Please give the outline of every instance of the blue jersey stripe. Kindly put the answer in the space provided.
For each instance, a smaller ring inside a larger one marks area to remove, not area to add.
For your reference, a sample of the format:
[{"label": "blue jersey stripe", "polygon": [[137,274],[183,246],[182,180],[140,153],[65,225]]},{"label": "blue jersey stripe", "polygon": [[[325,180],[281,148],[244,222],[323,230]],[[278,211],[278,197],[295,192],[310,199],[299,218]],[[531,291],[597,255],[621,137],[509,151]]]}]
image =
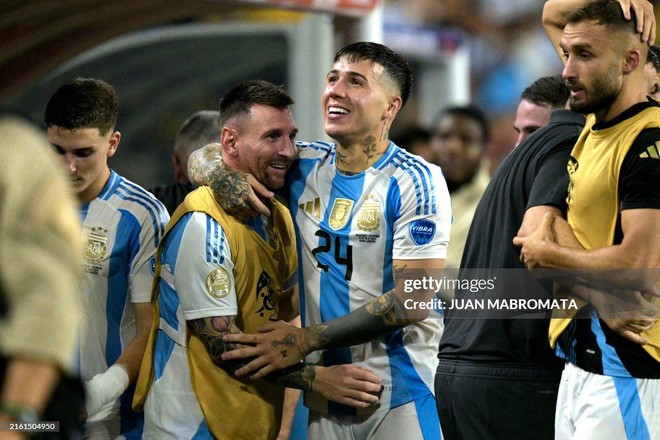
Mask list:
[{"label": "blue jersey stripe", "polygon": [[154,353],[154,359],[153,364],[154,368],[155,380],[157,380],[161,377],[175,346],[175,342],[161,330],[157,331]]},{"label": "blue jersey stripe", "polygon": [[225,241],[225,236],[224,231],[218,223],[208,215],[206,218],[207,225],[206,232],[206,261],[216,264],[223,264],[224,260],[223,252]]},{"label": "blue jersey stripe", "polygon": [[394,289],[393,268],[393,228],[395,221],[399,218],[401,202],[400,190],[397,179],[393,177],[390,180],[390,185],[388,189],[387,200],[387,208],[385,215],[387,216],[385,224],[386,228],[385,247],[383,257],[383,284],[382,291],[387,292]]},{"label": "blue jersey stripe", "polygon": [[424,209],[425,213],[429,210],[424,203],[422,197],[422,190],[420,186],[420,179],[417,170],[411,169],[410,164],[406,161],[401,152],[399,152],[393,159],[393,163],[403,170],[411,177],[415,191],[416,199],[417,202],[416,213],[418,215],[422,213],[422,209]]},{"label": "blue jersey stripe", "polygon": [[592,311],[591,318],[591,331],[596,336],[597,342],[602,354],[603,375],[620,376],[625,372],[627,376],[631,376],[621,361],[614,348],[607,343],[604,334],[600,325],[599,319],[595,311]]},{"label": "blue jersey stripe", "polygon": [[439,419],[434,396],[430,395],[424,398],[414,400],[419,425],[422,432],[422,440],[441,440],[442,438]]},{"label": "blue jersey stripe", "polygon": [[432,209],[431,206],[431,195],[432,188],[427,187],[432,185],[431,179],[425,176],[425,172],[420,165],[420,162],[413,156],[405,152],[401,151],[400,156],[402,163],[417,176],[421,182],[421,197],[423,201],[423,214],[428,215]]},{"label": "blue jersey stripe", "polygon": [[650,433],[642,411],[640,399],[637,384],[637,379],[624,377],[612,377],[617,394],[618,401],[626,435],[628,439],[643,440],[651,440]]},{"label": "blue jersey stripe", "polygon": [[[110,258],[109,276],[107,282],[106,315],[107,320],[105,357],[108,365],[114,364],[120,355],[122,350],[120,333],[121,321],[127,301],[129,272],[130,268],[124,258]],[[109,255],[121,255],[127,253],[128,243],[136,228],[140,229],[133,216],[122,215],[117,226],[114,246]]]},{"label": "blue jersey stripe", "polygon": [[395,407],[406,403],[412,400],[421,398],[432,393],[417,372],[407,351],[403,340],[404,330],[400,329],[393,333],[388,337],[386,342],[391,374],[392,383],[392,387],[390,407]]},{"label": "blue jersey stripe", "polygon": [[167,218],[163,210],[163,206],[156,199],[152,200],[143,193],[132,190],[130,186],[126,184],[126,180],[123,178],[116,192],[117,196],[124,200],[136,203],[144,208],[150,215],[152,222],[152,227],[154,231],[154,240],[155,246],[158,246],[160,238],[164,233],[166,222],[159,221],[160,219]]},{"label": "blue jersey stripe", "polygon": [[[193,213],[188,213],[183,216],[169,232],[161,252],[161,265],[168,267],[171,273],[175,273],[182,240],[188,224],[192,218]],[[159,281],[159,298],[158,298],[160,313],[165,320],[173,329],[178,330],[179,326],[178,320],[176,312],[180,304],[179,298],[175,290],[165,281],[161,279]]]},{"label": "blue jersey stripe", "polygon": [[[435,194],[435,183],[432,175],[428,165],[424,163],[419,160],[414,156],[409,153],[404,153],[404,156],[412,163],[414,168],[419,172],[422,177],[422,181],[425,187],[425,194],[427,199],[431,198],[430,199],[430,212],[424,212],[430,214],[436,214],[437,210],[437,206]],[[425,186],[428,185],[428,188]]]},{"label": "blue jersey stripe", "polygon": [[109,200],[116,190],[116,188],[119,184],[122,179],[119,175],[112,170],[111,171],[109,179],[104,186],[104,187],[98,197],[99,199],[104,200]]}]

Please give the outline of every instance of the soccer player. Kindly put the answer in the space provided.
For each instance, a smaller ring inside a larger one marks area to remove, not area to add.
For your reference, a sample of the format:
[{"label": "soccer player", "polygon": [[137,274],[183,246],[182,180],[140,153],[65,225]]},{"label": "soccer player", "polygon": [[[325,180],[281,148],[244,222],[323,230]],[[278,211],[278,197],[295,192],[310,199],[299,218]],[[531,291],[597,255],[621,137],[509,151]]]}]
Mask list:
[{"label": "soccer player", "polygon": [[144,189],[122,177],[108,167],[108,159],[116,153],[122,135],[115,128],[118,109],[117,96],[113,87],[99,79],[77,78],[59,86],[48,102],[45,112],[49,140],[56,152],[61,156],[71,184],[78,196],[84,236],[83,265],[84,275],[81,298],[85,318],[80,334],[80,375],[85,382],[87,418],[86,436],[92,438],[114,438],[122,434],[125,438],[142,438],[143,416],[131,410],[133,388],[128,386],[135,381],[148,337],[151,320],[150,298],[153,257],[169,217],[163,205]]},{"label": "soccer player", "polygon": [[[560,47],[565,63],[563,75],[571,91],[569,103],[573,110],[589,114],[584,130],[572,151],[568,166],[570,179],[567,218],[572,234],[567,237],[561,230],[567,224],[555,219],[556,238],[545,221],[542,229],[524,238],[517,238],[515,243],[522,246],[521,257],[528,267],[558,267],[588,269],[620,269],[621,279],[630,269],[657,271],[660,267],[660,184],[660,163],[657,146],[660,141],[660,108],[647,100],[643,72],[650,39],[655,25],[650,2],[599,0],[585,5],[565,0],[550,0],[543,9],[544,24],[552,42]],[[560,387],[556,423],[556,438],[660,438],[660,326],[655,320],[649,325],[631,325],[631,329],[642,338],[640,346],[610,329],[595,309],[588,307],[581,311],[587,318],[553,320],[550,330],[551,343],[556,344],[558,354],[567,360]]]},{"label": "soccer player", "polygon": [[[259,369],[252,377],[258,378],[308,356],[307,360],[326,366],[352,363],[370,369],[382,379],[383,393],[378,405],[355,409],[333,403],[306,392],[305,405],[310,408],[309,439],[389,439],[412,438],[437,439],[441,437],[432,386],[436,350],[442,328],[440,319],[426,319],[430,310],[406,310],[406,300],[429,300],[434,292],[424,291],[406,295],[398,288],[404,277],[427,272],[436,277],[443,266],[449,234],[451,215],[448,191],[440,169],[394,145],[388,138],[390,125],[410,94],[411,73],[406,61],[388,48],[377,43],[359,42],[348,45],[337,52],[322,95],[325,130],[337,143],[318,142],[298,144],[299,158],[288,172],[284,195],[289,204],[297,231],[301,286],[301,311],[305,328],[297,329],[280,322],[262,327],[259,335],[225,335],[225,341],[249,343],[255,346],[225,353],[224,358],[259,356],[237,372],[240,377]],[[226,173],[217,179],[234,179]],[[204,166],[193,166],[203,175]],[[201,180],[191,174],[193,181]]]},{"label": "soccer player", "polygon": [[[358,402],[364,407],[379,400],[380,380],[374,374],[355,366],[327,368],[301,364],[267,377],[270,383],[237,379],[232,372],[242,364],[223,360],[221,354],[235,347],[222,341],[222,336],[229,333],[254,332],[260,326],[279,319],[289,320],[298,312],[292,303],[297,264],[295,233],[288,208],[273,199],[270,218],[260,217],[244,222],[228,214],[217,204],[209,187],[201,187],[190,194],[175,212],[166,232],[157,263],[158,284],[153,303],[157,311],[148,348],[140,375],[136,403],[145,408],[145,438],[163,439],[168,438],[275,439],[279,431],[285,385],[321,393],[344,403]],[[289,107],[294,102],[282,89],[266,81],[248,81],[235,86],[224,95],[220,103],[221,137],[224,161],[230,167],[252,174],[271,190],[282,187],[295,153],[294,140],[298,131]]]}]

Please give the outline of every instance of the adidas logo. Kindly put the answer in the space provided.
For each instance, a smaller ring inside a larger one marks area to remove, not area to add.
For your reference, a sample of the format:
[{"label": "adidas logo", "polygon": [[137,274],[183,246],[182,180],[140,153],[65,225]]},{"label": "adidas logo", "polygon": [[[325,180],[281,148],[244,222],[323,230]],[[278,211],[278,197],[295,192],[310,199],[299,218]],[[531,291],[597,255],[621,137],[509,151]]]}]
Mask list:
[{"label": "adidas logo", "polygon": [[645,152],[642,153],[638,156],[641,158],[647,158],[660,159],[660,153],[658,147],[659,142],[655,142],[657,143],[648,147]]},{"label": "adidas logo", "polygon": [[299,204],[299,209],[312,215],[317,219],[321,220],[320,205],[320,199],[316,197],[313,201],[309,201],[305,203]]}]

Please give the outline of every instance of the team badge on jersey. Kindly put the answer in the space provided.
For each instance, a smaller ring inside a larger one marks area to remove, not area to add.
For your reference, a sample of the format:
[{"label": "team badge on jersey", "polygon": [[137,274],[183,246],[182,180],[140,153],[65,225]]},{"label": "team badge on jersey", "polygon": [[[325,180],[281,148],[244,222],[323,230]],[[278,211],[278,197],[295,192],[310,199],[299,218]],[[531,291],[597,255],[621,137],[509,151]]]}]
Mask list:
[{"label": "team badge on jersey", "polygon": [[410,223],[409,228],[410,235],[413,242],[418,246],[424,245],[429,243],[433,239],[436,230],[436,226],[434,222],[429,220],[423,219],[419,219],[421,220],[416,220]]},{"label": "team badge on jersey", "polygon": [[103,260],[107,251],[107,247],[106,244],[108,240],[107,233],[108,235],[108,229],[101,227],[93,227],[88,237],[84,250],[84,257],[93,262],[98,262]]},{"label": "team badge on jersey", "polygon": [[226,269],[219,267],[209,273],[206,279],[207,292],[213,299],[221,299],[229,295],[231,284],[231,279]]},{"label": "team badge on jersey", "polygon": [[329,224],[332,229],[337,230],[342,229],[347,223],[350,218],[352,208],[354,203],[352,200],[340,198],[336,198],[334,202],[329,218]]},{"label": "team badge on jersey", "polygon": [[374,194],[369,194],[358,214],[357,226],[360,230],[368,232],[373,231],[378,229],[380,225],[380,219],[381,203]]}]

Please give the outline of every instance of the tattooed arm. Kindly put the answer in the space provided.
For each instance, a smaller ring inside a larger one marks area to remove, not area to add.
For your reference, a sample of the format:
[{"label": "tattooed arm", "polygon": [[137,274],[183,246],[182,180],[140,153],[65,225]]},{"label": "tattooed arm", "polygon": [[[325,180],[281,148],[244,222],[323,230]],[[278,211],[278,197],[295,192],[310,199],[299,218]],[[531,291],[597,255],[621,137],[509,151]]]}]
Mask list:
[{"label": "tattooed arm", "polygon": [[[363,368],[351,365],[331,367],[319,367],[314,365],[297,362],[288,368],[277,371],[264,377],[269,382],[292,388],[316,392],[328,399],[344,404],[357,407],[366,407],[378,401],[381,388],[379,378],[371,372]],[[237,349],[238,344],[223,341],[223,336],[229,334],[241,334],[241,330],[235,325],[235,316],[219,316],[188,321],[191,331],[200,338],[213,362],[220,367],[232,371],[247,363],[249,359],[225,360],[221,357],[223,353]]]},{"label": "tattooed arm", "polygon": [[248,334],[228,335],[224,337],[225,342],[248,344],[251,346],[235,350],[222,356],[227,361],[242,358],[250,361],[236,370],[237,377],[257,371],[251,378],[262,378],[274,371],[291,366],[313,351],[360,344],[385,335],[426,318],[429,312],[428,308],[419,307],[419,303],[428,302],[434,294],[433,289],[417,289],[412,292],[406,292],[403,287],[404,280],[414,275],[414,279],[421,279],[426,276],[432,276],[437,279],[445,260],[417,260],[409,261],[395,260],[396,288],[376,298],[367,304],[345,315],[324,323],[299,329],[283,322],[271,323],[259,329],[260,334],[252,335]]}]

